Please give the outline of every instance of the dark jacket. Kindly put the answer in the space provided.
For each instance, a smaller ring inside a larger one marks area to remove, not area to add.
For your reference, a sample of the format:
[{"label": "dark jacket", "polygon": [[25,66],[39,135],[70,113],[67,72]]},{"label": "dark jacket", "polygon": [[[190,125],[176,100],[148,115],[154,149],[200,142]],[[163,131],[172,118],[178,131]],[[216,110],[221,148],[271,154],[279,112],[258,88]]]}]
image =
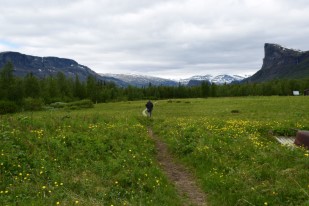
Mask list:
[{"label": "dark jacket", "polygon": [[146,106],[147,110],[148,111],[152,111],[153,107],[153,103],[150,101],[148,101],[145,106]]}]

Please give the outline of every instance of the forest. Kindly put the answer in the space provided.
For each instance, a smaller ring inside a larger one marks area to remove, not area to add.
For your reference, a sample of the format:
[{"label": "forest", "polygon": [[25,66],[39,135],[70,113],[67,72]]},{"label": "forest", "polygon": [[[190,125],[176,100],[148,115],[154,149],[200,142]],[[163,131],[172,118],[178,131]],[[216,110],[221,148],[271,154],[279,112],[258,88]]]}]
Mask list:
[{"label": "forest", "polygon": [[115,83],[98,80],[91,76],[88,77],[86,81],[81,81],[77,75],[75,79],[66,77],[63,73],[59,72],[54,76],[50,76],[43,78],[38,78],[30,73],[24,77],[18,77],[14,76],[14,65],[9,62],[0,70],[0,113],[8,113],[23,110],[37,110],[41,109],[43,105],[49,105],[56,102],[72,102],[86,99],[90,100],[94,103],[110,102],[115,101],[127,101],[147,99],[161,99],[184,98],[230,97],[243,96],[269,96],[276,95],[285,96],[292,95],[292,91],[297,90],[302,95],[304,90],[309,88],[309,78],[299,79],[278,79],[270,81],[258,83],[243,83],[218,85],[207,82],[203,82],[198,86],[190,87],[180,84],[176,87],[164,86],[155,86],[150,84],[146,87],[141,88],[132,86],[125,87],[118,87]]}]

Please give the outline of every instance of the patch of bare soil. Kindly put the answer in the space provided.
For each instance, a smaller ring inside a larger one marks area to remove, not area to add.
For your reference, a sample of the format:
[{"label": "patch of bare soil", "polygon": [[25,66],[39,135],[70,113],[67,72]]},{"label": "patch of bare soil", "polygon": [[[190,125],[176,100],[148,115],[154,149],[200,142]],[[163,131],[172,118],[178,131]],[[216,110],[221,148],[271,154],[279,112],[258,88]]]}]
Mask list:
[{"label": "patch of bare soil", "polygon": [[183,200],[185,206],[189,205],[206,206],[206,196],[203,192],[198,186],[194,178],[188,170],[182,165],[176,162],[172,156],[169,152],[166,144],[155,135],[153,133],[152,129],[148,127],[148,132],[150,137],[155,141],[157,153],[157,159],[163,171],[171,182],[174,183],[179,195]]}]

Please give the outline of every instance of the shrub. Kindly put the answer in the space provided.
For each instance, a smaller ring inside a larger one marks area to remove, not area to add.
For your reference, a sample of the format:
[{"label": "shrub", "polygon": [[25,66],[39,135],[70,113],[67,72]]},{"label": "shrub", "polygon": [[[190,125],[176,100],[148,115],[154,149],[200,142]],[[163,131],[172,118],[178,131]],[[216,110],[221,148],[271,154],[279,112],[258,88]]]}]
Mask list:
[{"label": "shrub", "polygon": [[29,97],[27,98],[25,98],[23,102],[24,102],[24,109],[28,111],[35,111],[42,110],[44,104],[42,99],[37,99]]},{"label": "shrub", "polygon": [[18,107],[15,102],[2,100],[1,102],[0,100],[0,114],[14,113],[18,111]]},{"label": "shrub", "polygon": [[72,110],[80,109],[85,108],[93,108],[94,106],[93,102],[92,101],[88,99],[83,99],[85,100],[76,101],[67,103],[63,102],[55,102],[50,104],[51,107],[56,108],[66,108]]},{"label": "shrub", "polygon": [[91,100],[87,99],[83,100],[73,102],[67,103],[66,107],[73,110],[75,109],[88,108],[93,108],[94,106],[93,102]]},{"label": "shrub", "polygon": [[51,103],[50,106],[54,108],[63,108],[67,106],[67,103],[63,102],[53,102],[55,103]]}]

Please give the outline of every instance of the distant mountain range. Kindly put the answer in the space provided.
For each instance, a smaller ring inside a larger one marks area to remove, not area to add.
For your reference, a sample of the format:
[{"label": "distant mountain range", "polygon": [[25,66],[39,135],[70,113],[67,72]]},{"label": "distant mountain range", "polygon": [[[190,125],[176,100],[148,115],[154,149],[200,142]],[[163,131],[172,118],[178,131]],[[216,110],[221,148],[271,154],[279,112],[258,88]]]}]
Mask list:
[{"label": "distant mountain range", "polygon": [[59,72],[64,73],[66,77],[72,78],[74,79],[77,75],[81,81],[85,81],[89,76],[93,76],[99,80],[113,82],[117,85],[123,87],[130,85],[139,87],[148,86],[149,84],[157,86],[161,85],[168,86],[178,86],[179,84],[191,86],[195,86],[199,85],[203,81],[212,82],[219,84],[230,83],[234,81],[240,81],[245,78],[240,76],[234,75],[220,75],[216,76],[208,75],[195,76],[185,79],[178,81],[156,77],[150,76],[130,74],[99,74],[92,70],[86,66],[78,64],[77,62],[71,59],[62,58],[54,57],[41,57],[28,55],[17,52],[0,52],[0,68],[2,68],[7,62],[11,61],[14,66],[14,75],[21,77],[23,77],[30,73],[35,76],[42,78],[50,76],[55,76]]},{"label": "distant mountain range", "polygon": [[268,81],[273,79],[292,78],[294,79],[299,78],[309,77],[309,51],[306,52],[292,49],[288,49],[276,44],[272,44],[266,43],[264,46],[265,56],[263,60],[263,64],[261,69],[251,76],[229,75],[225,74],[216,76],[208,75],[199,75],[177,81],[173,80],[156,77],[140,75],[122,74],[99,74],[92,70],[86,66],[78,64],[77,62],[71,59],[52,57],[41,57],[28,55],[15,52],[0,52],[0,70],[7,62],[11,61],[14,66],[14,74],[17,76],[25,76],[30,73],[40,78],[57,75],[58,71],[64,73],[66,77],[76,78],[76,74],[81,81],[85,81],[89,75],[94,77],[98,80],[113,82],[120,87],[125,87],[129,85],[140,87],[151,85],[179,86],[179,84],[189,86],[195,86],[199,85],[204,81],[217,84],[229,84],[235,82],[259,82]]},{"label": "distant mountain range", "polygon": [[130,74],[100,74],[103,76],[108,77],[112,77],[120,80],[126,83],[126,84],[139,87],[148,86],[149,84],[157,86],[163,85],[166,86],[178,86],[179,84],[187,86],[196,86],[200,85],[203,81],[206,81],[210,83],[221,84],[225,84],[225,83],[229,84],[233,82],[238,82],[248,77],[249,76],[229,75],[220,75],[216,76],[208,75],[199,75],[193,76],[189,78],[184,79],[180,79],[179,81],[162,78],[155,77],[151,76],[140,75]]}]

